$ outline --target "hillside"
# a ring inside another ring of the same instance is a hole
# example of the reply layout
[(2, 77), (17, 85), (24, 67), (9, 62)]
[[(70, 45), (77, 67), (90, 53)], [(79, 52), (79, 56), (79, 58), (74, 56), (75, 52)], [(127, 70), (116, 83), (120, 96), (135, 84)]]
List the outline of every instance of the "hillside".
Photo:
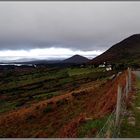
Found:
[[(124, 72), (119, 76), (114, 79), (107, 79), (113, 74), (106, 72), (98, 72), (94, 70), (94, 74), (90, 72), (90, 75), (83, 74), (78, 77), (77, 72), (75, 77), (71, 77), (65, 76), (73, 79), (73, 82), (67, 81), (64, 85), (64, 81), (62, 75), (66, 72), (61, 70), (62, 74), (61, 77), (59, 71), (59, 78), (54, 77), (51, 71), (51, 77), (48, 77), (48, 75), (44, 76), (44, 73), (46, 73), (46, 69), (43, 69), (43, 71), (31, 71), (34, 73), (26, 72), (24, 79), (21, 74), (16, 72), (17, 76), (21, 78), (18, 81), (18, 85), (11, 84), (11, 80), (10, 79), (7, 86), (3, 86), (7, 83), (3, 83), (0, 88), (2, 93), (0, 97), (1, 101), (0, 108), (0, 137), (3, 138), (42, 138), (83, 138), (87, 137), (91, 138), (96, 137), (97, 134), (103, 127), (108, 118), (108, 117), (113, 110), (116, 104), (117, 90), (118, 82), (124, 85), (126, 76)], [(46, 86), (46, 90), (52, 88), (50, 87), (54, 85), (53, 92), (43, 91)], [(29, 80), (31, 75), (34, 83), (31, 84)], [(14, 95), (13, 89), (16, 88), (17, 92)], [(41, 75), (40, 79), (37, 79), (37, 75)], [(53, 83), (60, 84), (56, 87)], [(48, 89), (47, 87), (50, 82), (50, 86)], [(53, 72), (58, 74), (57, 70)], [(64, 92), (61, 88), (66, 89)], [(5, 82), (9, 79), (5, 78)], [(81, 69), (83, 70), (83, 68), (78, 68)], [(9, 77), (12, 79), (12, 76)], [(81, 80), (78, 78), (82, 78)], [(41, 85), (43, 86), (41, 89)], [(76, 87), (74, 86), (79, 85)], [(68, 87), (68, 89), (65, 88)]]
[[(112, 81), (108, 79), (114, 73), (113, 71), (107, 72), (102, 69), (98, 68), (95, 69), (91, 68), (80, 68), (76, 67), (61, 69), (37, 68), (31, 68), (27, 69), (16, 68), (11, 70), (11, 69), (1, 71), (0, 78), (3, 79), (0, 83), (0, 137), (16, 137), (20, 138), (35, 137), (47, 137), (51, 138), (66, 137), (86, 137), (88, 134), (88, 137), (94, 137), (96, 134), (103, 126), (106, 119), (104, 116), (112, 111), (112, 107), (115, 103), (113, 99), (110, 103), (111, 98), (115, 99), (116, 96), (111, 96), (106, 94), (112, 83)], [(91, 120), (86, 121), (86, 118), (91, 118)], [(85, 125), (90, 125), (87, 129)], [(97, 118), (96, 122), (92, 117), (93, 118)], [(95, 128), (95, 132), (91, 131)], [(106, 100), (109, 99), (109, 102)]]
[(140, 34), (136, 34), (134, 35), (133, 35), (129, 37), (114, 45), (105, 52), (102, 54), (98, 56), (92, 60), (91, 59), (91, 63), (98, 64), (103, 62), (116, 63), (125, 63), (130, 64), (128, 63), (132, 64), (137, 63), (135, 64), (140, 64)]
[(88, 62), (90, 60), (87, 58), (79, 55), (75, 55), (71, 57), (67, 59), (66, 58), (63, 62), (62, 60), (62, 63), (69, 63), (80, 64)]

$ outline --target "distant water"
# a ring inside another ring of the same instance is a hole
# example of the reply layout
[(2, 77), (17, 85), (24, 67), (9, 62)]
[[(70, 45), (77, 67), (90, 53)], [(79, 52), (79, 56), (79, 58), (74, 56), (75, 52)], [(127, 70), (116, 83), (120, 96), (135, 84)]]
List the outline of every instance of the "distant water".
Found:
[(36, 65), (32, 64), (15, 64), (9, 63), (11, 64), (5, 63), (7, 64), (3, 63), (0, 63), (0, 65), (6, 65), (19, 66), (31, 66), (36, 67)]

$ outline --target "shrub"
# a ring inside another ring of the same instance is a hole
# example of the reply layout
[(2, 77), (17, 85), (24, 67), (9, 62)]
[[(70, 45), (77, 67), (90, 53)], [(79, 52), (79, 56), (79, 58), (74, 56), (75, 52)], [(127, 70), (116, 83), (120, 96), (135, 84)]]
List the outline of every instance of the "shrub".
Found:
[(78, 93), (76, 92), (72, 92), (72, 96), (76, 97), (77, 95), (78, 97)]
[(88, 94), (86, 93), (88, 92), (84, 90), (82, 91), (74, 92), (73, 91), (72, 96), (76, 97), (84, 95)]
[(21, 99), (17, 102), (15, 106), (18, 107), (25, 105), (25, 104), (28, 100), (28, 98), (24, 98), (26, 99)]
[(49, 99), (53, 97), (53, 94), (47, 94), (47, 99)]
[(36, 118), (35, 116), (31, 114), (32, 115), (30, 115), (25, 119), (28, 121), (32, 120)]
[(53, 109), (52, 105), (48, 104), (50, 105), (46, 105), (48, 106), (42, 111), (45, 113), (51, 112)]
[(39, 104), (38, 106), (35, 107), (36, 110), (39, 110), (40, 108)]
[(23, 102), (19, 101), (21, 102), (17, 102), (15, 106), (18, 107), (22, 106), (26, 103), (24, 102)]
[(67, 101), (64, 99), (60, 100), (59, 99), (56, 103), (57, 107), (58, 106), (64, 105)]

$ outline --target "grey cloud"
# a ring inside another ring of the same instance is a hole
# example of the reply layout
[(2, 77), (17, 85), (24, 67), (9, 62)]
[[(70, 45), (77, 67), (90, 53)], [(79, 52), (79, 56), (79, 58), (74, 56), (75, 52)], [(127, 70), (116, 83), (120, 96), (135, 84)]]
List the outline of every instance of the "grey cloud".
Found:
[(52, 47), (50, 46), (70, 48), (74, 50), (104, 50), (108, 48), (112, 45), (133, 34), (139, 33), (140, 17), (140, 2), (92, 2), (41, 2), (0, 2), (0, 49), (22, 49), (43, 48)]

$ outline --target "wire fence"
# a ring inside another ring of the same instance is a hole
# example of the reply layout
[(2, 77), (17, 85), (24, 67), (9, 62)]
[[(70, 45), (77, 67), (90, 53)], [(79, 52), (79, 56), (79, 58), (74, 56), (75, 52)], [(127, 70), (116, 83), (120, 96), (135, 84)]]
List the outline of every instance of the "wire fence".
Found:
[[(96, 137), (101, 138), (118, 138), (120, 135), (120, 130), (121, 122), (124, 117), (126, 110), (127, 106), (126, 104), (126, 100), (128, 97), (128, 95), (131, 90), (131, 70), (132, 69), (128, 68), (127, 73), (128, 73), (125, 80), (126, 80), (124, 89), (122, 86), (123, 85), (118, 84), (117, 97), (117, 103), (107, 120), (103, 127), (102, 128), (98, 133)], [(119, 77), (119, 74), (118, 75)]]

